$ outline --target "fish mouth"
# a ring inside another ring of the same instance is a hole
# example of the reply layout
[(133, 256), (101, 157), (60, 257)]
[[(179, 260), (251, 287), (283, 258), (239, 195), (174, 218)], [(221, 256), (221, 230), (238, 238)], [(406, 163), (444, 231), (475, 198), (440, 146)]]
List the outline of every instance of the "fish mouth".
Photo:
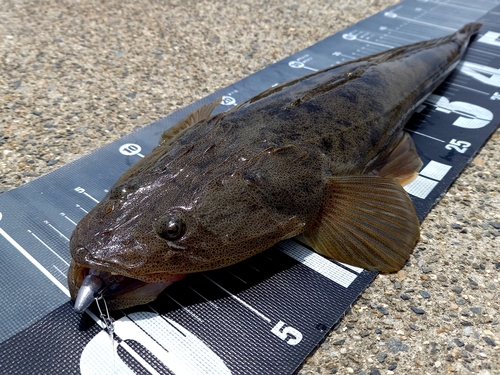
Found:
[(148, 303), (156, 299), (163, 290), (174, 282), (180, 280), (186, 276), (185, 274), (176, 274), (158, 273), (141, 276), (141, 279), (130, 277), (96, 268), (92, 268), (76, 263), (73, 259), (68, 274), (68, 284), (72, 300), (75, 301), (74, 308), (76, 312), (82, 313), (91, 305), (95, 298), (100, 297), (104, 299), (109, 309), (115, 310)]

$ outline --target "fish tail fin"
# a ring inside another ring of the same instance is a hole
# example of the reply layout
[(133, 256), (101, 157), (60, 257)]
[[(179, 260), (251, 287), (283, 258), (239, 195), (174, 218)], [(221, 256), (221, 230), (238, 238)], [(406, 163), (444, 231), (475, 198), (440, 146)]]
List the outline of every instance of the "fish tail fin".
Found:
[(461, 45), (468, 45), (468, 44), (470, 37), (476, 34), (482, 26), (482, 24), (477, 22), (473, 22), (466, 24), (455, 33), (454, 36), (457, 40), (457, 42)]
[(482, 24), (477, 22), (472, 22), (466, 24), (454, 33), (446, 37), (443, 37), (442, 40), (446, 40), (450, 42), (455, 42), (459, 46), (460, 52), (460, 59), (465, 52), (472, 38), (479, 30), (482, 26)]
[(471, 22), (471, 23), (466, 24), (461, 28), (457, 31), (457, 34), (463, 34), (467, 36), (467, 37), (472, 35), (476, 34), (483, 25), (482, 24), (482, 23), (475, 22)]

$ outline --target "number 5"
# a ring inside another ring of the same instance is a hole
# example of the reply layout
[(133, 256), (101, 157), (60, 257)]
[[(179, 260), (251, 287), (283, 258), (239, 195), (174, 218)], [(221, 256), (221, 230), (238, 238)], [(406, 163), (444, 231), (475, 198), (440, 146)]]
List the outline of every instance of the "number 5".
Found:
[(285, 323), (283, 321), (279, 321), (273, 328), (271, 332), (277, 336), (288, 344), (293, 346), (298, 344), (302, 340), (303, 336), (298, 330), (292, 327), (288, 326), (289, 327), (284, 327)]

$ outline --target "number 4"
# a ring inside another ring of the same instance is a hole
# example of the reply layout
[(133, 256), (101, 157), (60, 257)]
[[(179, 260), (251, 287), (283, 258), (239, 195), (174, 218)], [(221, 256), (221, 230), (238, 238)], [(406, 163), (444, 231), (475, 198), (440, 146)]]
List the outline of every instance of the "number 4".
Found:
[(471, 143), (465, 141), (461, 141), (454, 139), (452, 139), (449, 144), (448, 144), (444, 147), (448, 150), (455, 150), (459, 152), (460, 153), (464, 153), (471, 145)]

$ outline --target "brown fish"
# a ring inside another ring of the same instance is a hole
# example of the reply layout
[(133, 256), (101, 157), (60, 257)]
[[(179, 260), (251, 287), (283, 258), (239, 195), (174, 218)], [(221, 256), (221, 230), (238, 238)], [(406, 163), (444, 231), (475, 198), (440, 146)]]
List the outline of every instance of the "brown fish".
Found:
[(394, 272), (403, 267), (419, 238), (419, 222), (412, 202), (401, 186), (415, 178), (421, 164), (412, 140), (402, 129), (413, 112), (456, 66), (467, 47), (470, 37), (478, 31), (480, 24), (471, 23), (449, 36), (404, 46), (335, 66), (272, 88), (226, 112), (210, 116), (219, 101), (201, 107), (163, 135), (160, 145), (121, 176), (104, 199), (80, 222), (72, 235), (70, 245), (72, 260), (68, 276), (69, 288), (77, 311), (85, 310), (97, 294), (103, 295), (111, 308), (122, 308), (151, 301), (168, 285), (189, 273), (215, 269), (242, 261), (284, 239), (301, 234), (314, 250), (330, 258), (372, 270)]

